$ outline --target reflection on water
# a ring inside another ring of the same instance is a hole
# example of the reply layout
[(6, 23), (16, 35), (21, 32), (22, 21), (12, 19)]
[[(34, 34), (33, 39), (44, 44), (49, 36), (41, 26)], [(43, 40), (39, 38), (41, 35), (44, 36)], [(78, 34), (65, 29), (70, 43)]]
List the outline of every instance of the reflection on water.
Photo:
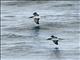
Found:
[(55, 53), (56, 58), (60, 59), (61, 54), (59, 48), (58, 48), (54, 50), (54, 55)]
[(57, 60), (61, 60), (62, 58), (62, 54), (60, 50), (58, 49), (54, 49), (53, 51), (52, 49), (49, 59), (53, 60), (53, 59)]
[(40, 26), (36, 26), (32, 29), (34, 30), (34, 34), (32, 34), (36, 37), (38, 37), (40, 28)]

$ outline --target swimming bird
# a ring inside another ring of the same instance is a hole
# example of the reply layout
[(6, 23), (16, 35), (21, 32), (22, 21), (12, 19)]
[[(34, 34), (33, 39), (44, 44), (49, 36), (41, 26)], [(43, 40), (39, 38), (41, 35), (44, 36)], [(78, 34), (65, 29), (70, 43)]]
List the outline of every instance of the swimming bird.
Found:
[(63, 40), (62, 39), (57, 37), (53, 35), (51, 36), (49, 36), (51, 37), (46, 40), (52, 40), (54, 44), (58, 45), (59, 40)]
[(34, 15), (28, 18), (33, 18), (35, 23), (38, 24), (39, 24), (40, 17), (38, 13), (36, 12), (35, 12), (32, 14)]

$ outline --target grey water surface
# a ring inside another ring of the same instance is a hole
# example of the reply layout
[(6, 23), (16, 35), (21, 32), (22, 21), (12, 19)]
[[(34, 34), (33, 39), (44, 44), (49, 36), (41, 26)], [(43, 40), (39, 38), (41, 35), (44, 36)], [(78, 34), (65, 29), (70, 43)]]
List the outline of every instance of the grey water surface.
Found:
[[(80, 51), (79, 53), (80, 47), (79, 43), (80, 37), (80, 32), (79, 28), (80, 24), (80, 17), (79, 19), (80, 11), (80, 5), (79, 1), (2, 1), (1, 4), (1, 60), (80, 60)], [(59, 41), (58, 49), (55, 49), (55, 43), (54, 45), (52, 41), (45, 40), (50, 36), (53, 35), (63, 39), (64, 40)], [(38, 26), (34, 23), (33, 19), (27, 18), (33, 15), (32, 14), (33, 12), (37, 12), (39, 13), (41, 17), (39, 26)]]

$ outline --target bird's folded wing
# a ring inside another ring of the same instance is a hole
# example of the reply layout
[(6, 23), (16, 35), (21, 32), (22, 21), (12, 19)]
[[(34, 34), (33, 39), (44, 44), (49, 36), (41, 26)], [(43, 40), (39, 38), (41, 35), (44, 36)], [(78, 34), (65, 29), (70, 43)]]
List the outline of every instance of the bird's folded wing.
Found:
[(59, 41), (64, 39), (60, 38), (54, 38), (51, 40), (55, 41), (53, 40), (58, 40)]

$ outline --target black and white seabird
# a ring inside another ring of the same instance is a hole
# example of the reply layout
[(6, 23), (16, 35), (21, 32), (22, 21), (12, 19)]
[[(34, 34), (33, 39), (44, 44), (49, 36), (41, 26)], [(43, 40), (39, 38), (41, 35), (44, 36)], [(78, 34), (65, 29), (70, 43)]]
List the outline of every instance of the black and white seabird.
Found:
[(34, 15), (28, 18), (33, 18), (35, 23), (38, 24), (39, 24), (39, 22), (40, 18), (38, 13), (36, 12), (35, 12), (32, 14)]
[(46, 40), (52, 40), (54, 44), (58, 45), (59, 40), (63, 40), (62, 39), (52, 35), (51, 37)]

